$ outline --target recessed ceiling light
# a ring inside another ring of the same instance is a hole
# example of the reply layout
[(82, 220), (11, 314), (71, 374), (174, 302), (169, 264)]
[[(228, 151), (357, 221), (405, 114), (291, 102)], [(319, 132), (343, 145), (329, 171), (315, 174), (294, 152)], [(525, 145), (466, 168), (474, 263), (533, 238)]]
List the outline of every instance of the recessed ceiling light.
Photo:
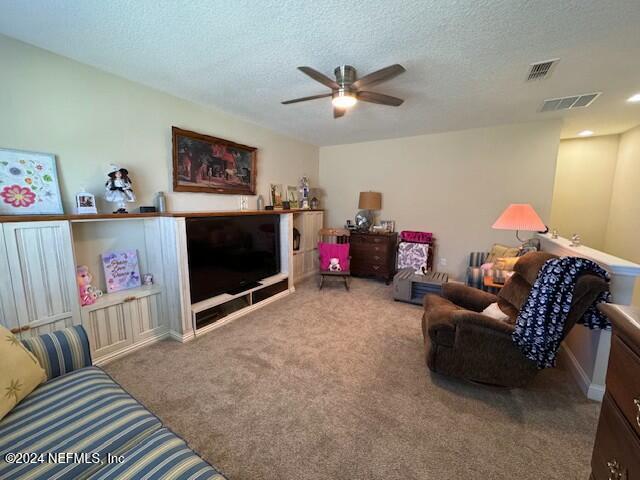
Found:
[(636, 93), (627, 99), (627, 102), (634, 103), (640, 103), (640, 93)]
[(594, 132), (590, 130), (584, 130), (580, 132), (579, 131), (578, 136), (582, 137), (586, 137), (591, 136), (595, 133)]

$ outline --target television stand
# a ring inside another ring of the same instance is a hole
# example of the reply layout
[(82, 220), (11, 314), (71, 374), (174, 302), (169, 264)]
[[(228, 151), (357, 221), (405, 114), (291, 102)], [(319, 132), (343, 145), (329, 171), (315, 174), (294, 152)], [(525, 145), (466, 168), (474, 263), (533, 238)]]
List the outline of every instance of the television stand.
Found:
[(240, 293), (225, 293), (191, 305), (193, 328), (195, 335), (205, 333), (276, 299), (289, 293), (289, 277), (287, 273), (282, 273), (262, 279), (250, 288), (247, 284)]
[(246, 291), (252, 289), (259, 287), (263, 285), (262, 283), (255, 281), (257, 282), (249, 282), (227, 291), (226, 293), (230, 295), (237, 295)]

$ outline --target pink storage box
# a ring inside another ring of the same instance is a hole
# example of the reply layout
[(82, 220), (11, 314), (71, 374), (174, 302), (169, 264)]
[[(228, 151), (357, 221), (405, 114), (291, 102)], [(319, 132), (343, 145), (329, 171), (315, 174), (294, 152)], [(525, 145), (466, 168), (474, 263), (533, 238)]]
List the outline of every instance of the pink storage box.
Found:
[(431, 232), (407, 231), (402, 231), (400, 234), (401, 241), (412, 243), (428, 244), (432, 243), (433, 235)]

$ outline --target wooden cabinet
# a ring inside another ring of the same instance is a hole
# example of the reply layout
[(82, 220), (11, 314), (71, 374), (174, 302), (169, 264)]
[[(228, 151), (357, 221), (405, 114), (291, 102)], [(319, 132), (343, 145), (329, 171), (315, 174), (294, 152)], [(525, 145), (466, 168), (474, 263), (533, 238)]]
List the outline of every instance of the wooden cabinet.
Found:
[(164, 334), (168, 330), (163, 321), (161, 295), (159, 290), (152, 291), (147, 295), (142, 295), (138, 297), (133, 301), (128, 302), (129, 312), (132, 324), (132, 329), (134, 342), (141, 342)]
[(90, 343), (92, 357), (95, 361), (110, 354), (112, 354), (132, 345), (133, 339), (131, 320), (128, 307), (125, 303), (116, 303), (112, 304), (100, 305), (94, 308), (87, 307), (83, 314), (83, 325), (87, 332)]
[(350, 250), (351, 254), (351, 261), (350, 268), (352, 276), (372, 277), (376, 277), (384, 279), (388, 285), (395, 273), (397, 242), (397, 233), (352, 233)]
[(293, 268), (294, 282), (300, 281), (305, 278), (318, 272), (318, 264), (319, 264), (317, 247), (319, 230), (323, 228), (323, 211), (300, 211), (293, 214), (294, 218), (293, 225), (300, 233), (300, 248), (293, 251)]
[(592, 479), (597, 480), (633, 480), (640, 479), (640, 309), (632, 307), (607, 304), (600, 307), (606, 313), (613, 326), (613, 333), (606, 382), (606, 390), (600, 415), (592, 459)]
[[(93, 263), (94, 282), (100, 274), (98, 265), (100, 253), (106, 249), (104, 230), (96, 227), (104, 223), (83, 223), (73, 232), (69, 220), (52, 221), (10, 222), (0, 225), (0, 323), (24, 338), (62, 329), (75, 324), (83, 324), (89, 336), (93, 359), (99, 363), (107, 359), (165, 335), (168, 331), (161, 286), (157, 285), (103, 295), (96, 304), (80, 308), (76, 278), (76, 265)], [(158, 280), (162, 281), (163, 273), (161, 246), (155, 226), (159, 219), (143, 219), (126, 223), (127, 232), (136, 234), (140, 239), (139, 254)], [(80, 239), (74, 254), (74, 232)], [(123, 247), (129, 245), (132, 240), (126, 237)]]
[(93, 359), (99, 364), (118, 354), (136, 348), (165, 335), (168, 331), (168, 327), (163, 323), (161, 289), (157, 286), (148, 286), (111, 294), (98, 300), (94, 305), (82, 307), (82, 322), (89, 336)]
[[(0, 217), (0, 323), (24, 338), (82, 323), (87, 332), (94, 361), (100, 364), (167, 336), (186, 341), (194, 337), (190, 297), (186, 244), (185, 219), (178, 215), (128, 214), (124, 215), (80, 215)], [(283, 271), (277, 277), (278, 288), (290, 288), (291, 271), (297, 280), (318, 270), (317, 235), (323, 224), (323, 212), (311, 210), (278, 212), (254, 212), (267, 215), (279, 214), (287, 220), (281, 222), (281, 263)], [(87, 265), (93, 276), (93, 287), (105, 290), (100, 257), (106, 251), (137, 250), (141, 274), (151, 273), (156, 284), (113, 293), (106, 293), (93, 305), (81, 307), (76, 280), (76, 265)], [(294, 257), (290, 247), (292, 222), (291, 217), (302, 234), (301, 246)], [(261, 302), (276, 295), (265, 288)], [(248, 212), (228, 212), (229, 216)], [(220, 216), (221, 212), (211, 212), (215, 216)]]
[(0, 298), (4, 324), (14, 330), (19, 330), (22, 337), (46, 333), (80, 323), (80, 313), (75, 274), (75, 266), (69, 222), (64, 221), (7, 223), (2, 225), (2, 250), (0, 254), (0, 270), (2, 294)]
[(0, 227), (0, 324), (12, 331), (17, 332), (20, 330), (17, 316), (15, 300), (14, 298), (12, 281), (6, 249), (4, 237), (2, 229)]

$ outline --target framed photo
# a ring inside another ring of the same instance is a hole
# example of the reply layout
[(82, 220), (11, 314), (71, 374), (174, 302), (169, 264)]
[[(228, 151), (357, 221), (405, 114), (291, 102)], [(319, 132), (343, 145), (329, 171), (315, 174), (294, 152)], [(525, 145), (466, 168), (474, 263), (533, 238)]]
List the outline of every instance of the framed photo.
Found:
[(141, 279), (139, 269), (138, 255), (136, 250), (128, 250), (124, 251), (107, 252), (102, 255), (102, 261), (107, 289), (108, 293), (134, 288), (141, 286)]
[(384, 230), (388, 232), (394, 232), (395, 230), (395, 221), (389, 220), (381, 220), (380, 222), (381, 228), (382, 226)]
[(288, 185), (287, 188), (287, 200), (288, 200), (290, 204), (290, 208), (299, 208), (298, 193), (298, 186)]
[(56, 166), (56, 160), (54, 154), (41, 153), (7, 149), (0, 149), (0, 215), (63, 214), (63, 209)]
[(228, 194), (255, 195), (256, 191), (257, 159), (257, 148), (239, 144), (214, 137), (172, 127), (173, 155), (173, 190), (180, 192), (198, 192)]
[(95, 197), (94, 195), (88, 192), (80, 192), (76, 194), (76, 212), (79, 214), (97, 214), (97, 211)]
[(283, 188), (281, 184), (270, 184), (270, 189), (271, 203), (274, 208), (282, 208), (282, 203), (284, 199), (283, 196)]

